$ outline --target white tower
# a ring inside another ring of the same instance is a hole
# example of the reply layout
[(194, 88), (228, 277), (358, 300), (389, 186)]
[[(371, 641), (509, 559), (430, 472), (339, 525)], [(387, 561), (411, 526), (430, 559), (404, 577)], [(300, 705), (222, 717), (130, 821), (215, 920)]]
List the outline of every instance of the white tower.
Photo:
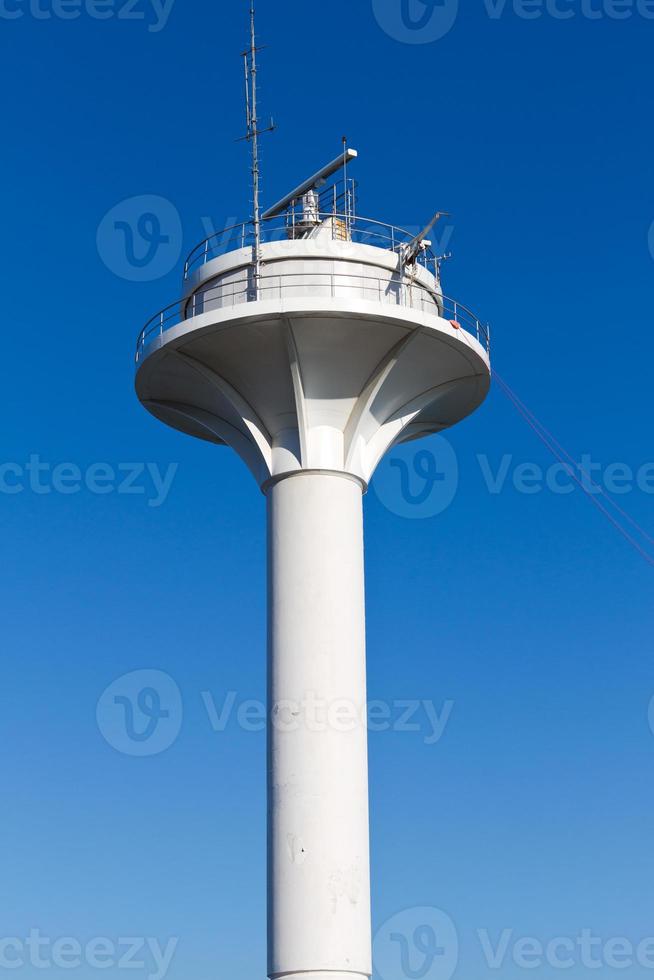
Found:
[(426, 233), (415, 238), (397, 228), (355, 216), (353, 180), (325, 188), (325, 181), (357, 156), (350, 149), (260, 217), (207, 239), (191, 252), (184, 271), (184, 297), (149, 321), (137, 340), (136, 392), (143, 405), (158, 419), (186, 433), (236, 450), (266, 495), (268, 511), (269, 625), (268, 820), (268, 977), (301, 980), (345, 980), (372, 974), (371, 958), (362, 497), (382, 456), (395, 444), (445, 430), (475, 410), (487, 395), (490, 375), (488, 333), (468, 310), (444, 297)]

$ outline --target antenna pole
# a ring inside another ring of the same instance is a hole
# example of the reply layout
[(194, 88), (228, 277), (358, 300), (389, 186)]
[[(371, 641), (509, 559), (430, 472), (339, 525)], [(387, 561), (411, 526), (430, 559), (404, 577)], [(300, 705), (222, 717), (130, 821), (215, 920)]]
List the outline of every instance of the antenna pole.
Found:
[(251, 144), (251, 169), (253, 188), (253, 207), (252, 222), (254, 229), (253, 265), (254, 269), (254, 289), (256, 299), (259, 295), (262, 259), (261, 246), (260, 172), (259, 136), (274, 130), (275, 126), (272, 118), (269, 127), (259, 130), (258, 109), (257, 65), (257, 53), (255, 17), (255, 0), (250, 0), (250, 46), (243, 54), (245, 69), (246, 134), (244, 138)]
[(252, 151), (253, 209), (253, 219), (255, 243), (254, 248), (255, 291), (258, 299), (261, 271), (261, 224), (260, 201), (260, 168), (259, 159), (257, 93), (257, 57), (255, 19), (255, 0), (250, 0), (250, 66), (249, 70), (250, 80), (250, 95), (248, 112), (250, 121), (249, 134)]
[(349, 216), (348, 187), (347, 164), (347, 136), (342, 136), (343, 152), (343, 162), (344, 184), (344, 201), (343, 205), (344, 207), (346, 228), (349, 236)]

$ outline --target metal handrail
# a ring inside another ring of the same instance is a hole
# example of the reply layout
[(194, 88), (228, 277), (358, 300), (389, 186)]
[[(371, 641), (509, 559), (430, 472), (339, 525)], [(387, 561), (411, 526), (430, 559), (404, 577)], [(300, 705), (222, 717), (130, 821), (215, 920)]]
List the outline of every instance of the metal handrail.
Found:
[[(413, 241), (415, 235), (403, 228), (369, 218), (330, 211), (320, 211), (316, 217), (321, 221), (335, 219), (347, 226), (350, 241), (366, 244), (371, 243), (390, 251), (397, 251), (400, 245)], [(192, 270), (214, 258), (252, 243), (253, 227), (252, 221), (244, 221), (228, 227), (209, 236), (196, 245), (187, 256), (184, 266), (184, 282), (188, 279)], [(288, 240), (290, 231), (292, 237), (301, 224), (296, 211), (292, 208), (285, 217), (284, 223), (280, 225), (278, 216), (261, 221), (262, 241), (266, 242)], [(437, 261), (431, 249), (427, 249), (418, 260), (427, 267)]]
[[(138, 364), (145, 348), (154, 334), (161, 336), (170, 328), (198, 314), (198, 298), (202, 303), (217, 294), (226, 307), (235, 306), (256, 300), (262, 292), (278, 290), (281, 297), (284, 288), (294, 288), (288, 279), (311, 280), (310, 285), (316, 286), (315, 279), (326, 279), (331, 287), (331, 296), (335, 297), (339, 288), (354, 289), (358, 288), (363, 292), (375, 291), (378, 301), (384, 302), (384, 297), (391, 297), (395, 304), (414, 308), (414, 290), (421, 296), (423, 313), (425, 309), (424, 299), (428, 296), (430, 312), (436, 305), (439, 315), (474, 336), (490, 354), (490, 330), (488, 324), (483, 324), (474, 313), (458, 301), (434, 292), (416, 280), (393, 280), (357, 274), (339, 273), (301, 272), (263, 276), (259, 282), (258, 291), (254, 290), (252, 276), (247, 276), (228, 282), (222, 282), (207, 290), (197, 292), (168, 305), (148, 320), (138, 336), (136, 347), (136, 363)], [(275, 285), (262, 285), (264, 279), (276, 279)], [(342, 279), (356, 279), (356, 284), (343, 283)], [(361, 279), (377, 284), (361, 286)], [(242, 289), (237, 292), (235, 287), (243, 285)]]

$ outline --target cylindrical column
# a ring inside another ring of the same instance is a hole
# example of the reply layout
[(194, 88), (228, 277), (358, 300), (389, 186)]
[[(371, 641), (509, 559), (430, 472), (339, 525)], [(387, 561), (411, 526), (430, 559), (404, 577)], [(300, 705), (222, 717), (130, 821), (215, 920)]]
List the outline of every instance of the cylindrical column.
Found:
[(268, 492), (269, 618), (268, 873), (268, 975), (277, 978), (295, 974), (294, 980), (359, 980), (372, 974), (371, 959), (363, 546), (362, 489), (354, 480), (337, 474), (308, 472), (292, 475), (273, 485)]

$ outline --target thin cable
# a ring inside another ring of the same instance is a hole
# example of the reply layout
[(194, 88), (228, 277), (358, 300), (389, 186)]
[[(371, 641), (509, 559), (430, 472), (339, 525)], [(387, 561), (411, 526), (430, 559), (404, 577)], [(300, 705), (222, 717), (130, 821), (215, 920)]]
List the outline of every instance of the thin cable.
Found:
[[(556, 445), (572, 462), (574, 467), (578, 468), (586, 478), (584, 471), (580, 469), (569, 454), (562, 448), (552, 436), (549, 442), (546, 436), (547, 431), (538, 420), (526, 407), (497, 373), (494, 369), (491, 374), (497, 379), (501, 389), (546, 447), (557, 459), (594, 505), (645, 560), (654, 567), (654, 557), (647, 552), (596, 498), (577, 476), (572, 467), (557, 450)], [(600, 491), (613, 506), (651, 542), (651, 537), (609, 497), (604, 493), (603, 488), (597, 487)], [(464, 329), (460, 329), (458, 334), (462, 335), (470, 348), (474, 349), (468, 338)]]
[(648, 563), (654, 567), (654, 559), (622, 525), (617, 521), (606, 507), (590, 493), (576, 474), (572, 466), (563, 459), (554, 446), (550, 444), (546, 438), (530, 418), (528, 413), (522, 409), (518, 402), (513, 399), (507, 388), (502, 386), (501, 380), (500, 385), (509, 399), (516, 409), (551, 453), (555, 456), (586, 495), (597, 508)]
[(654, 545), (654, 538), (643, 528), (607, 493), (601, 485), (596, 483), (565, 449), (530, 410), (497, 372), (493, 370), (493, 375), (509, 398), (528, 415), (552, 444), (583, 476), (598, 493), (630, 524), (651, 544)]

